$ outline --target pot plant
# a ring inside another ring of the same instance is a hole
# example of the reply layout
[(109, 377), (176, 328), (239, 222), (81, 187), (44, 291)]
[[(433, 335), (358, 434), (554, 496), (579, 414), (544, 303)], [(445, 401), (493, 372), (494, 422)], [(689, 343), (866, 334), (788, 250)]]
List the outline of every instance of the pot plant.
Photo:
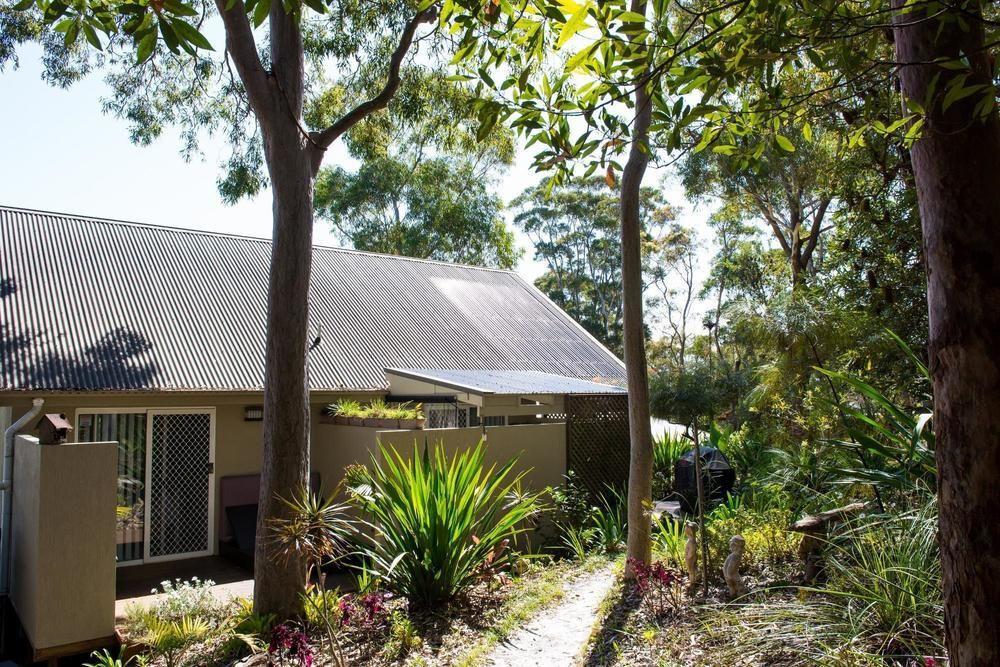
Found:
[(400, 408), (399, 428), (409, 430), (418, 429), (422, 429), (425, 422), (424, 416), (422, 412), (422, 404), (419, 403), (411, 408), (408, 404), (401, 405)]
[(329, 405), (324, 408), (321, 413), (320, 418), (321, 423), (332, 423), (340, 425), (348, 425), (352, 423), (352, 418), (356, 417), (360, 417), (361, 406), (359, 402), (349, 399), (345, 399), (339, 402)]

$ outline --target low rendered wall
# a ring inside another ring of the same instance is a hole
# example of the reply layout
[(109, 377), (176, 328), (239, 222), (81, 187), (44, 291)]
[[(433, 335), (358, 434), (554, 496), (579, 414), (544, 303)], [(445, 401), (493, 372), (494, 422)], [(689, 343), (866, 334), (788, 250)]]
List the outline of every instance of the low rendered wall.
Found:
[[(517, 470), (530, 469), (524, 477), (525, 486), (534, 490), (561, 484), (566, 471), (566, 429), (564, 423), (550, 423), (486, 428), (487, 440), (486, 463), (502, 465), (514, 457), (518, 457)], [(412, 448), (415, 441), (421, 447), (426, 440), (432, 444), (441, 441), (449, 453), (475, 445), (483, 435), (481, 428), (461, 428), (457, 429), (431, 429), (420, 431), (381, 431), (376, 434), (384, 444), (390, 444), (402, 452)]]
[(38, 658), (50, 649), (110, 638), (114, 634), (115, 576), (115, 518), (117, 475), (117, 442), (79, 444), (39, 445), (35, 437), (17, 436), (13, 474), (11, 600)]

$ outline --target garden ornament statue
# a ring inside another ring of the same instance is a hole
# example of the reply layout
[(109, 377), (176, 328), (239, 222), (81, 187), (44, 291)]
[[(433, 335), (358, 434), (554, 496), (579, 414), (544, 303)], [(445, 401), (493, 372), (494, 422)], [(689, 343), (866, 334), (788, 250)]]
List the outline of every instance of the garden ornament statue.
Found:
[(685, 554), (685, 561), (686, 567), (689, 577), (689, 585), (692, 589), (697, 583), (698, 577), (698, 552), (697, 529), (697, 524), (691, 521), (686, 522), (684, 532), (686, 537)]
[(723, 574), (729, 590), (730, 598), (736, 598), (747, 594), (747, 589), (740, 574), (740, 568), (745, 546), (745, 539), (740, 535), (736, 535), (731, 538), (729, 543), (731, 552), (724, 562), (723, 569)]

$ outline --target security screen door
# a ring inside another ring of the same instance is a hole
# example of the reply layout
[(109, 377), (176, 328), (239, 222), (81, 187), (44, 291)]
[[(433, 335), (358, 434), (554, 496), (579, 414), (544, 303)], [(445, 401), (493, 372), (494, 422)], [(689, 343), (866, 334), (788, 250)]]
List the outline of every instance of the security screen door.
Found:
[(214, 519), (214, 411), (203, 409), (171, 409), (147, 411), (147, 456), (146, 475), (147, 496), (145, 562), (210, 554)]

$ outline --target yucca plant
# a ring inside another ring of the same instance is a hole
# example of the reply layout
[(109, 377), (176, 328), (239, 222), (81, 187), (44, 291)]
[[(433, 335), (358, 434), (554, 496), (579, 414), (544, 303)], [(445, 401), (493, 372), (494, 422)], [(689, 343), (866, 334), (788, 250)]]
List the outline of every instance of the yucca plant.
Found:
[(527, 521), (539, 510), (538, 494), (522, 494), (513, 501), (508, 500), (525, 472), (513, 474), (516, 458), (499, 467), (484, 465), (485, 444), (481, 441), (474, 446), (450, 456), (445, 451), (443, 444), (425, 445), (421, 453), (415, 445), (411, 455), (405, 457), (392, 447), (379, 445), (380, 460), (373, 454), (371, 463), (370, 486), (365, 492), (354, 493), (353, 497), (371, 517), (372, 533), (364, 550), (371, 570), (391, 590), (409, 598), (411, 603), (428, 605), (450, 598), (472, 585), (507, 542), (526, 529)]

